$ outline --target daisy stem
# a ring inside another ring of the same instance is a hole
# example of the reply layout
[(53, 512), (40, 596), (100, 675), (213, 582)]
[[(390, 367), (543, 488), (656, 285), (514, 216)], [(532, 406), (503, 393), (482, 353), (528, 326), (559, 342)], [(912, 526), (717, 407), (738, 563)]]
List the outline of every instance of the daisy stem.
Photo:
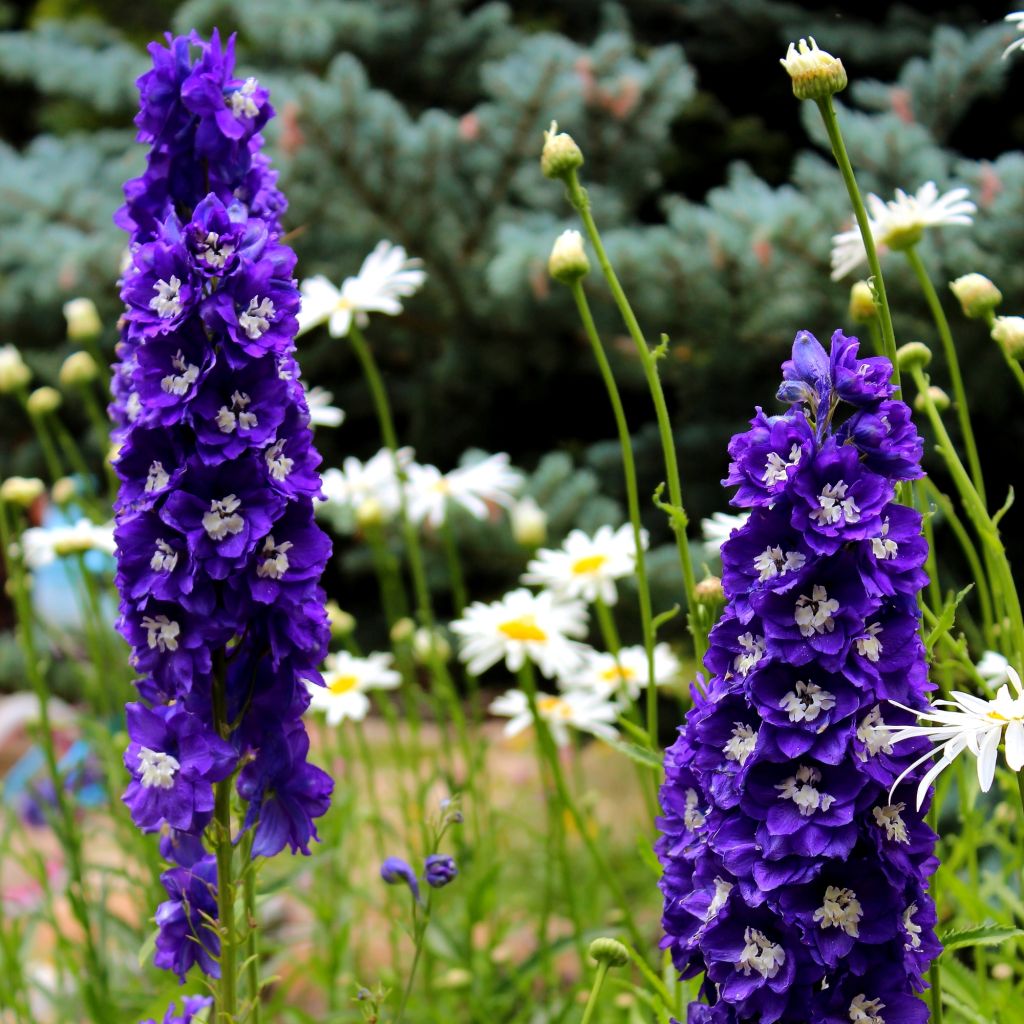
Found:
[(972, 481), (983, 503), (986, 501), (982, 471), (976, 443), (971, 424), (967, 399), (954, 341), (949, 324), (938, 295), (916, 246), (912, 246), (903, 251), (916, 276), (932, 315), (942, 344), (950, 376), (959, 425), (965, 448)]
[(863, 242), (879, 311), (885, 355), (890, 359), (893, 368), (891, 381), (900, 387), (900, 372), (897, 364), (894, 328), (880, 264), (869, 220), (841, 132), (831, 95), (816, 101), (832, 148), (834, 157), (844, 181)]
[[(648, 665), (648, 683), (646, 701), (647, 729), (654, 749), (658, 749), (658, 717), (654, 652), (655, 642), (651, 596), (647, 572), (639, 502), (637, 476), (630, 432), (615, 378), (595, 325), (581, 282), (576, 280), (570, 287), (611, 403), (619, 438), (630, 520), (632, 527), (636, 552), (636, 575), (644, 646)], [(618, 646), (611, 652), (617, 655)]]
[[(694, 604), (696, 583), (687, 535), (688, 520), (682, 500), (682, 488), (670, 418), (656, 362), (664, 355), (661, 347), (653, 351), (649, 347), (626, 295), (608, 257), (591, 211), (587, 194), (580, 184), (574, 169), (565, 179), (569, 201), (579, 214), (619, 311), (634, 342), (655, 408), (665, 467), (671, 505), (670, 524), (676, 539), (685, 591), (685, 607), (688, 611)], [(707, 649), (706, 640), (692, 621), (690, 629), (698, 662), (702, 660)]]
[(527, 659), (518, 673), (520, 685), (528, 700), (542, 756), (547, 760), (561, 808), (569, 813), (595, 867), (622, 912), (625, 924), (637, 946), (643, 948), (644, 941), (637, 926), (624, 890), (618, 877), (612, 870), (590, 832), (589, 825), (578, 808), (569, 791), (558, 755), (557, 749), (546, 724), (540, 713), (537, 702), (537, 692), (532, 663)]
[(598, 963), (597, 969), (589, 996), (584, 1011), (580, 1024), (589, 1024), (599, 1001), (600, 995), (609, 967), (608, 961), (603, 960)]
[(30, 419), (35, 434), (40, 446), (52, 484), (63, 476), (63, 469), (55, 446), (44, 417), (29, 411), (28, 406), (28, 396), (25, 388), (20, 388), (17, 393), (20, 402)]
[(461, 618), (467, 602), (467, 593), (455, 536), (449, 517), (446, 510), (442, 523), (441, 531), (445, 552), (453, 600), (454, 618)]

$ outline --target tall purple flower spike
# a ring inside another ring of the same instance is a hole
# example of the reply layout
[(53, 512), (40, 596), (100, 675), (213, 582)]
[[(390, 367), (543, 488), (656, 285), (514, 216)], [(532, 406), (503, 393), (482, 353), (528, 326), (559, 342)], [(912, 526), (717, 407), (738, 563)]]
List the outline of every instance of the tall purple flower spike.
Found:
[(169, 898), (158, 910), (157, 962), (183, 976), (194, 962), (207, 974), (216, 974), (217, 937), (207, 926), (216, 913), (216, 866), (202, 839), (214, 811), (213, 785), (234, 777), (254, 855), (271, 856), (285, 847), (305, 853), (331, 797), (331, 779), (307, 761), (308, 743), (301, 717), (308, 704), (307, 679), (316, 682), (329, 635), (320, 580), (331, 543), (313, 520), (313, 501), (320, 496), (319, 465), (293, 345), (299, 301), (292, 250), (281, 242), (285, 201), (262, 149), (260, 130), (274, 112), (257, 80), (234, 78), (234, 37), (223, 47), (216, 31), (208, 43), (193, 34), (149, 46), (154, 66), (139, 79), (138, 140), (150, 145), (146, 172), (125, 185), (126, 202), (115, 219), (130, 235), (129, 258), (120, 287), (125, 307), (111, 402), (121, 482), (116, 525), (121, 631), (131, 645), (141, 702), (128, 705), (129, 746), (124, 761), (132, 779), (124, 798), (138, 828), (166, 831), (162, 851), (178, 865), (163, 875)]
[(663, 868), (664, 942), (683, 978), (704, 974), (703, 999), (689, 1007), (688, 1024), (916, 1024), (927, 1021), (924, 974), (941, 948), (933, 930), (937, 915), (926, 885), (936, 866), (935, 837), (916, 808), (911, 778), (889, 800), (889, 788), (916, 751), (890, 745), (886, 728), (911, 719), (886, 701), (922, 707), (929, 686), (916, 602), (927, 552), (918, 512), (894, 501), (897, 481), (919, 478), (922, 443), (889, 381), (892, 367), (884, 358), (858, 359), (858, 342), (836, 331), (828, 354), (809, 332), (799, 332), (778, 395), (792, 407), (779, 417), (758, 411), (749, 430), (732, 438), (727, 484), (739, 488), (732, 504), (751, 509), (750, 518), (722, 547), (723, 582), (729, 604), (711, 635), (706, 686), (694, 686), (694, 705), (666, 757), (657, 849)]

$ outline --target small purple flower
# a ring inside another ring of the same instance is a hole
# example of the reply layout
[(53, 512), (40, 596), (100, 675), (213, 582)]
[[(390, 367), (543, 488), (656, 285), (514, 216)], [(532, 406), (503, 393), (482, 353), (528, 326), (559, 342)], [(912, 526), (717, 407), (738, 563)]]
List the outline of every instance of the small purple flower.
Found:
[(442, 888), (451, 882), (458, 874), (458, 869), (454, 858), (448, 855), (434, 854), (425, 858), (424, 875), (425, 882), (433, 888)]
[(157, 907), (156, 918), (158, 929), (154, 962), (159, 967), (173, 971), (182, 981), (193, 964), (197, 964), (204, 973), (215, 978), (220, 977), (219, 955), (220, 941), (214, 926), (218, 915), (216, 862), (214, 856), (208, 856), (189, 867), (177, 867), (163, 873), (160, 878), (170, 898)]
[(390, 885), (403, 884), (407, 885), (414, 898), (418, 901), (420, 897), (419, 882), (415, 873), (407, 862), (398, 857), (390, 856), (385, 859), (381, 865), (380, 874), (383, 881)]
[[(186, 996), (182, 998), (182, 1012), (178, 1014), (176, 1002), (170, 1003), (161, 1024), (192, 1024), (194, 1016), (213, 1005), (212, 997)], [(151, 1018), (141, 1024), (156, 1024), (155, 1020)]]

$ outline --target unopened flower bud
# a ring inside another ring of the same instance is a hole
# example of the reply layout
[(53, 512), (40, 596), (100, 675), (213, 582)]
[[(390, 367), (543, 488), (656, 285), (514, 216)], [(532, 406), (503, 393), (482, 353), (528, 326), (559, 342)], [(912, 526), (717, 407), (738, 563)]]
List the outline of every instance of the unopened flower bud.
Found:
[(572, 137), (566, 133), (558, 131), (557, 122), (552, 121), (549, 129), (544, 134), (544, 144), (541, 157), (541, 171), (546, 177), (556, 179), (564, 178), (584, 163), (583, 153)]
[(26, 508), (33, 504), (45, 491), (45, 484), (39, 478), (29, 478), (18, 476), (13, 476), (4, 480), (0, 487), (0, 500), (10, 504)]
[(102, 326), (97, 309), (93, 301), (87, 298), (76, 298), (64, 304), (63, 311), (67, 324), (68, 338), (74, 341), (88, 340), (97, 337), (101, 332)]
[(60, 407), (62, 400), (60, 393), (55, 388), (48, 386), (43, 386), (36, 389), (27, 397), (27, 409), (32, 416), (43, 416), (53, 413)]
[(930, 363), (932, 356), (930, 349), (924, 344), (920, 342), (910, 342), (901, 346), (897, 351), (897, 362), (900, 370), (911, 371), (915, 368), (924, 368)]
[(854, 283), (851, 289), (849, 309), (850, 318), (856, 323), (870, 323), (878, 316), (878, 308), (869, 284), (865, 281), (859, 281)]
[(579, 231), (570, 229), (561, 233), (555, 241), (549, 259), (548, 268), (551, 276), (561, 283), (568, 285), (575, 283), (589, 272), (589, 262), (584, 249), (583, 240)]
[(725, 596), (722, 580), (718, 576), (708, 575), (694, 586), (694, 594), (697, 601), (702, 604), (713, 605), (724, 602)]
[(996, 318), (991, 333), (991, 337), (1004, 348), (1005, 352), (1012, 358), (1019, 360), (1024, 360), (1024, 317), (1016, 316), (1001, 316)]
[(537, 548), (545, 542), (547, 535), (547, 515), (534, 499), (528, 496), (516, 502), (511, 509), (510, 516), (512, 533), (516, 542), (525, 548)]
[(12, 343), (0, 347), (0, 394), (7, 394), (17, 390), (27, 385), (31, 379), (31, 371), (23, 360), (20, 352)]
[(993, 282), (983, 275), (976, 273), (969, 273), (958, 278), (950, 283), (950, 288), (961, 305), (964, 315), (972, 319), (985, 319), (1002, 301), (1002, 294)]
[(335, 600), (329, 600), (325, 606), (328, 617), (331, 635), (335, 638), (342, 638), (349, 635), (354, 631), (356, 624), (355, 617), (342, 609)]
[(421, 627), (414, 632), (412, 639), (413, 658), (420, 664), (429, 665), (435, 658), (446, 663), (451, 657), (451, 647), (444, 635), (437, 630), (432, 630), (426, 627)]
[(51, 491), (51, 496), (54, 502), (59, 506), (63, 506), (71, 502), (76, 495), (78, 490), (76, 482), (71, 477), (63, 477), (54, 482)]
[(458, 869), (454, 858), (448, 855), (434, 854), (425, 858), (424, 875), (425, 882), (433, 888), (442, 888), (451, 882), (458, 874)]
[(437, 983), (438, 987), (449, 990), (470, 988), (473, 980), (473, 974), (469, 971), (463, 968), (452, 968), (440, 977)]
[(85, 385), (96, 379), (98, 371), (95, 360), (88, 352), (78, 351), (68, 356), (63, 363), (59, 372), (59, 381), (62, 387), (68, 388)]
[(603, 937), (594, 940), (589, 946), (588, 951), (592, 959), (599, 963), (604, 962), (611, 967), (618, 967), (626, 965), (629, 961), (629, 953), (625, 946), (619, 941), (609, 937)]
[(779, 61), (791, 77), (794, 96), (799, 99), (819, 100), (841, 91), (847, 86), (848, 78), (841, 60), (820, 49), (813, 38), (809, 36), (809, 40), (801, 39), (798, 44), (790, 43), (786, 57)]
[(383, 506), (377, 498), (369, 497), (356, 508), (356, 521), (359, 527), (364, 529), (379, 526), (385, 521), (385, 511)]
[(409, 642), (413, 637), (416, 631), (416, 627), (414, 621), (410, 618), (404, 617), (397, 620), (392, 627), (390, 633), (390, 637), (393, 643), (399, 644)]
[(929, 405), (933, 405), (940, 412), (950, 409), (951, 401), (948, 395), (942, 388), (933, 385), (928, 387), (926, 393), (919, 393), (914, 399), (914, 408), (919, 412), (924, 412)]

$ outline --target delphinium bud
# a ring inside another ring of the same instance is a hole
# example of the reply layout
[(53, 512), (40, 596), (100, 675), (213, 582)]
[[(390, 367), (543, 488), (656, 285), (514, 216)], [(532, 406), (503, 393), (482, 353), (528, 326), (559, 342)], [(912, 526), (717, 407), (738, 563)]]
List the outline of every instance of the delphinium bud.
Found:
[(870, 286), (867, 281), (859, 281), (854, 283), (851, 289), (849, 308), (850, 318), (857, 323), (871, 323), (878, 315), (878, 308)]
[(561, 233), (555, 241), (549, 259), (549, 273), (555, 280), (570, 286), (586, 275), (589, 270), (589, 262), (585, 251), (581, 234), (576, 230), (570, 229)]
[(552, 121), (549, 129), (544, 132), (544, 143), (541, 158), (542, 173), (548, 178), (557, 179), (564, 178), (584, 164), (582, 151), (572, 137), (566, 133), (558, 131), (557, 122)]
[(76, 298), (64, 304), (63, 311), (67, 324), (67, 337), (73, 341), (88, 341), (98, 336), (102, 330), (102, 326), (97, 309), (93, 301), (87, 298)]
[(454, 858), (448, 855), (434, 854), (425, 858), (424, 873), (424, 880), (433, 888), (441, 888), (449, 884), (458, 874), (458, 869)]
[(803, 38), (796, 44), (791, 43), (786, 56), (779, 61), (791, 77), (794, 96), (799, 99), (821, 100), (846, 88), (848, 80), (841, 60), (820, 49), (813, 38), (809, 36), (809, 41)]
[(978, 273), (969, 273), (958, 278), (950, 283), (950, 289), (959, 302), (965, 316), (972, 319), (987, 319), (1002, 301), (1002, 293), (990, 279)]
[(1008, 356), (1019, 361), (1024, 361), (1024, 317), (1018, 316), (997, 316), (991, 331), (991, 337), (1003, 347)]

